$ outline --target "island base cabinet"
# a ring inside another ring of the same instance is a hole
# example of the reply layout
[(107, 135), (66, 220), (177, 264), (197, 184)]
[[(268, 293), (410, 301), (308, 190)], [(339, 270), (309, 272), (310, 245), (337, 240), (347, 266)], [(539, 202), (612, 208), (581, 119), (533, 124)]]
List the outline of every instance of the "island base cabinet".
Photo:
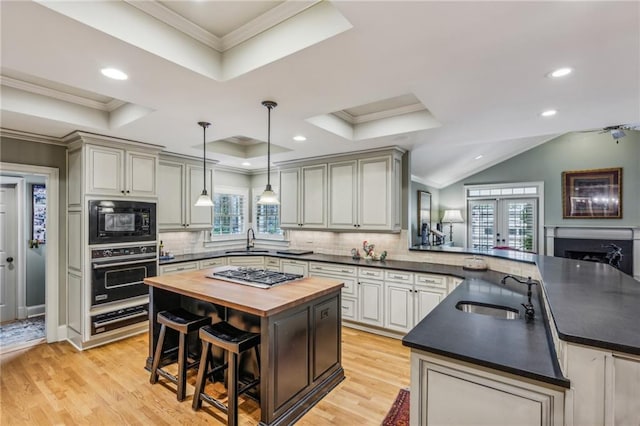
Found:
[(410, 425), (440, 425), (475, 426), (479, 425), (506, 426), (564, 426), (564, 393), (563, 389), (507, 374), (415, 350), (412, 350), (411, 362)]

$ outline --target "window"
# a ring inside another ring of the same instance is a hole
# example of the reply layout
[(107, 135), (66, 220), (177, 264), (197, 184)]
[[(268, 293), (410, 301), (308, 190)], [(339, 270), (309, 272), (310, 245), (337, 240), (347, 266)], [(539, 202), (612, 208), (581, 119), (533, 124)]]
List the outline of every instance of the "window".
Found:
[(212, 236), (228, 236), (243, 235), (246, 231), (248, 190), (244, 189), (234, 188), (216, 187), (214, 190), (214, 212), (212, 232)]
[[(283, 234), (283, 231), (280, 227), (280, 205), (259, 205), (257, 202), (264, 189), (262, 188), (255, 188), (253, 192), (255, 194), (254, 199), (254, 208), (255, 216), (254, 220), (256, 236), (263, 238), (282, 238)], [(278, 188), (274, 186), (274, 191), (278, 194)]]
[(530, 252), (542, 252), (540, 241), (542, 232), (541, 222), (543, 209), (542, 202), (543, 183), (482, 185), (466, 186), (468, 214), (468, 247), (475, 249), (484, 250), (498, 247)]

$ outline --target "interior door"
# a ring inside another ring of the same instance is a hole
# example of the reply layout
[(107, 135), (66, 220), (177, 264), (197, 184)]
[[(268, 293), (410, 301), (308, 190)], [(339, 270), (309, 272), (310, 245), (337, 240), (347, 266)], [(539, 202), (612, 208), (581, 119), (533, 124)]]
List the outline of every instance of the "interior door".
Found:
[(15, 185), (1, 185), (0, 188), (0, 322), (10, 321), (16, 319), (16, 274), (17, 238), (16, 233), (17, 229), (16, 194), (16, 190)]

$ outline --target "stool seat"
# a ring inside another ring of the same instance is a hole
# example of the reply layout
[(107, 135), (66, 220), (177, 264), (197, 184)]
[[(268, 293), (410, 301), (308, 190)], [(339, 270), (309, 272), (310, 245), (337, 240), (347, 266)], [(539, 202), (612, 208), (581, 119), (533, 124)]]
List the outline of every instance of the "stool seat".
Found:
[[(260, 382), (259, 377), (255, 377), (247, 383), (242, 383), (243, 387), (239, 388), (238, 358), (241, 352), (254, 348), (258, 365), (260, 369), (260, 357), (258, 347), (260, 343), (260, 333), (257, 333), (241, 330), (224, 321), (202, 327), (199, 332), (199, 336), (202, 342), (202, 350), (195, 392), (192, 405), (193, 410), (198, 410), (204, 400), (227, 414), (227, 424), (236, 426), (238, 422), (238, 396), (257, 386)], [(229, 372), (228, 381), (228, 393), (227, 405), (204, 392), (206, 379), (227, 368)], [(219, 347), (227, 351), (228, 357), (227, 363), (208, 369), (209, 364), (214, 365), (211, 350), (211, 345)]]
[[(150, 380), (151, 385), (157, 383), (159, 375), (177, 385), (176, 395), (178, 401), (183, 401), (186, 396), (186, 382), (187, 370), (199, 366), (199, 361), (195, 355), (191, 357), (195, 360), (189, 364), (188, 335), (211, 323), (211, 318), (207, 316), (200, 316), (192, 313), (182, 308), (177, 308), (172, 310), (161, 311), (157, 315), (157, 321), (161, 326), (159, 335), (153, 359)], [(178, 333), (178, 355), (177, 359), (178, 367), (178, 375), (175, 376), (161, 368), (160, 363), (164, 353), (164, 343), (167, 328), (174, 330)]]

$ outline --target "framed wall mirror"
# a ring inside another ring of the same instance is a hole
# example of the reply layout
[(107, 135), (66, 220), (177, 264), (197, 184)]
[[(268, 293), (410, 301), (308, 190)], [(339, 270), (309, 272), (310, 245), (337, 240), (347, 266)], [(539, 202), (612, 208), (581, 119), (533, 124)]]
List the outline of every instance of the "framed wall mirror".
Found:
[(431, 227), (431, 192), (417, 190), (418, 210), (417, 214), (418, 230), (418, 235), (420, 238), (420, 245), (429, 245), (430, 238), (429, 238)]

